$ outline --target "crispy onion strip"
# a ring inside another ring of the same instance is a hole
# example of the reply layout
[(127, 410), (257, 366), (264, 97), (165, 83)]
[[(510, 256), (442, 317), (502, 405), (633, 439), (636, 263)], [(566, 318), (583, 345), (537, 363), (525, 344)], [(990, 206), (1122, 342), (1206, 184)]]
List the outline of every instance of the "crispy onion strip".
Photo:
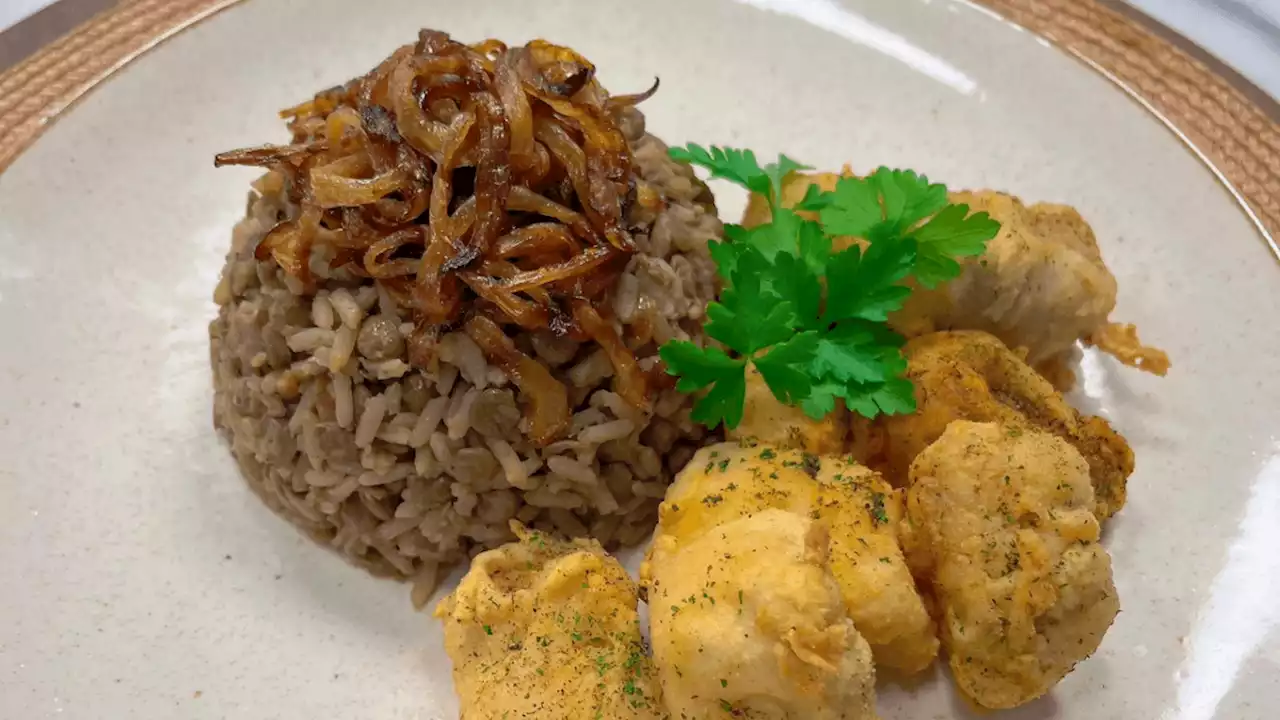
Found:
[(308, 286), (313, 282), (309, 264), (311, 252), (319, 227), (320, 210), (308, 207), (296, 220), (285, 221), (277, 224), (264, 236), (255, 249), (255, 257), (260, 260), (272, 257), (285, 272), (297, 278)]
[(408, 179), (407, 173), (397, 167), (370, 178), (361, 178), (357, 176), (371, 169), (368, 157), (364, 155), (349, 155), (325, 165), (312, 168), (310, 172), (310, 185), (315, 203), (322, 208), (332, 208), (373, 204), (387, 195), (398, 190), (405, 185)]
[(535, 151), (532, 109), (522, 86), (514, 64), (514, 57), (509, 53), (504, 53), (494, 64), (494, 84), (510, 127), (510, 145), (512, 162), (518, 170), (525, 171), (535, 168), (539, 160)]
[(444, 270), (455, 270), (469, 265), (486, 252), (505, 228), (507, 220), (504, 210), (511, 190), (511, 179), (508, 125), (497, 97), (487, 93), (477, 93), (475, 97), (479, 136), (477, 147), (477, 164), (475, 185), (476, 221), (469, 243), (456, 249), (456, 253), (443, 264)]
[(501, 283), (501, 287), (510, 292), (526, 291), (533, 288), (555, 284), (570, 279), (587, 275), (602, 265), (613, 256), (613, 250), (603, 247), (597, 247), (588, 249), (566, 261), (519, 273), (506, 279)]
[(568, 226), (581, 238), (591, 244), (599, 244), (600, 236), (591, 226), (585, 217), (567, 207), (535, 193), (524, 186), (513, 186), (510, 191), (508, 209), (514, 211), (535, 213), (558, 220)]
[(474, 116), (467, 113), (459, 113), (449, 127), (450, 135), (442, 150), (442, 158), (434, 177), (429, 210), (428, 243), (420, 263), (415, 294), (416, 305), (429, 321), (439, 324), (446, 322), (454, 315), (461, 301), (457, 275), (443, 273), (444, 262), (453, 254), (453, 244), (465, 230), (448, 216), (448, 206), (452, 196), (451, 180), (456, 155), (474, 122)]
[(415, 83), (418, 77), (430, 74), (457, 74), (466, 67), (466, 60), (458, 56), (426, 57), (414, 56), (404, 61), (391, 73), (388, 89), (397, 121), (397, 130), (407, 143), (415, 149), (438, 163), (442, 162), (445, 146), (451, 136), (449, 125), (431, 119), (423, 109), (415, 92)]
[(363, 265), (367, 273), (373, 278), (382, 279), (412, 275), (416, 274), (419, 263), (413, 259), (406, 258), (392, 259), (396, 252), (409, 245), (422, 245), (425, 228), (413, 227), (400, 230), (373, 243), (363, 256)]
[(234, 165), (267, 167), (284, 162), (291, 162), (305, 158), (311, 155), (328, 149), (328, 143), (321, 140), (312, 142), (281, 146), (277, 145), (264, 145), (220, 153), (215, 156), (215, 167)]
[(605, 102), (609, 108), (629, 107), (637, 105), (649, 99), (658, 91), (660, 84), (659, 78), (655, 77), (653, 85), (647, 90), (643, 92), (634, 94), (614, 96), (610, 98)]
[(640, 409), (649, 408), (647, 380), (634, 355), (627, 347), (611, 323), (603, 318), (588, 300), (574, 299), (572, 303), (573, 317), (585, 333), (605, 350), (614, 369), (614, 390), (630, 404)]
[(550, 321), (550, 313), (546, 306), (521, 297), (500, 287), (498, 281), (478, 273), (464, 273), (460, 276), (476, 294), (493, 305), (509, 320), (524, 329), (534, 331), (546, 328)]
[(504, 259), (519, 258), (530, 258), (534, 259), (558, 257), (565, 258), (578, 250), (579, 244), (562, 224), (542, 222), (529, 225), (515, 230), (499, 239), (495, 245), (493, 253), (496, 257)]
[(474, 316), (467, 321), (464, 327), (465, 332), (481, 349), (489, 360), (502, 369), (517, 386), (526, 405), (524, 414), (529, 423), (529, 437), (538, 446), (545, 446), (563, 436), (569, 428), (571, 420), (567, 391), (564, 385), (553, 377), (545, 366), (521, 352), (495, 322), (485, 316)]

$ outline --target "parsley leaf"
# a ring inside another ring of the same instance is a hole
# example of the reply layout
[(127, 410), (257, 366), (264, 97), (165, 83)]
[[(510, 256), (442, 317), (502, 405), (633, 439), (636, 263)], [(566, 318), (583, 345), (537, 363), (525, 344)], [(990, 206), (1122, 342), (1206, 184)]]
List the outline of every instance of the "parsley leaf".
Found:
[(751, 191), (767, 196), (770, 191), (771, 181), (769, 177), (759, 165), (752, 151), (729, 148), (712, 147), (708, 150), (697, 144), (691, 143), (684, 148), (675, 147), (669, 148), (669, 155), (673, 159), (702, 167), (710, 171), (712, 177), (721, 178), (737, 184)]
[(792, 335), (795, 322), (795, 312), (791, 304), (782, 300), (771, 288), (765, 285), (771, 266), (758, 252), (748, 249), (738, 253), (736, 265), (730, 275), (730, 283), (721, 293), (720, 302), (708, 304), (707, 314), (710, 321), (705, 327), (707, 334), (743, 355), (749, 356), (762, 349), (787, 339)]
[(711, 429), (722, 423), (728, 428), (737, 427), (741, 422), (744, 412), (746, 388), (745, 373), (741, 372), (721, 379), (696, 403), (690, 415), (691, 419)]
[[(819, 419), (833, 407), (835, 398), (843, 399), (851, 410), (872, 418), (881, 413), (896, 414), (903, 405), (914, 399), (912, 385), (899, 377), (906, 370), (906, 363), (899, 350), (903, 339), (882, 323), (855, 320), (840, 323), (820, 340), (809, 369), (812, 376), (819, 379), (809, 401), (801, 407), (812, 417)], [(899, 397), (903, 389), (901, 383), (905, 383), (906, 399)], [(883, 396), (883, 405), (878, 401)]]
[(880, 413), (891, 415), (915, 413), (917, 407), (912, 383), (905, 378), (897, 377), (887, 381), (879, 388), (871, 394), (871, 397)]
[(806, 192), (804, 196), (795, 206), (796, 209), (806, 211), (819, 211), (831, 205), (833, 199), (831, 194), (825, 192), (816, 184), (812, 184), (806, 188)]
[(844, 177), (839, 180), (830, 202), (820, 207), (824, 228), (830, 233), (872, 239), (889, 236), (900, 236), (909, 231), (922, 220), (947, 207), (946, 187), (940, 184), (929, 184), (927, 177), (908, 170), (893, 170), (882, 167), (866, 178)]
[(799, 219), (788, 211), (780, 211), (778, 221), (749, 229), (736, 225), (725, 225), (725, 237), (729, 242), (754, 249), (767, 260), (771, 261), (781, 252), (793, 252), (796, 245)]
[(745, 360), (732, 358), (718, 348), (700, 348), (688, 341), (673, 341), (665, 344), (659, 349), (660, 356), (666, 365), (668, 373), (679, 376), (677, 390), (690, 394), (712, 385), (711, 390), (694, 405), (693, 420), (713, 428), (722, 422), (728, 427), (736, 427), (741, 420), (745, 401)]
[(798, 233), (798, 245), (800, 256), (811, 271), (816, 275), (824, 274), (831, 257), (832, 249), (832, 238), (824, 233), (822, 226), (815, 222), (802, 220)]
[(749, 190), (775, 199), (781, 197), (782, 182), (789, 173), (799, 170), (812, 169), (784, 155), (780, 155), (778, 162), (761, 167), (752, 151), (712, 146), (709, 150), (691, 142), (685, 148), (675, 147), (669, 149), (669, 154), (673, 159), (702, 167), (710, 171), (712, 176), (733, 182)]
[(821, 382), (811, 386), (810, 395), (801, 403), (800, 407), (809, 417), (820, 420), (832, 412), (836, 406), (836, 401), (844, 389), (839, 383), (829, 382)]
[[(930, 289), (960, 274), (958, 259), (980, 255), (1001, 227), (984, 213), (970, 215), (968, 206), (948, 204), (947, 189), (910, 170), (878, 169), (866, 178), (842, 177), (830, 193), (812, 184), (794, 208), (781, 207), (782, 184), (790, 173), (808, 168), (786, 156), (761, 168), (751, 150), (690, 145), (670, 150), (671, 157), (707, 168), (713, 177), (726, 179), (763, 196), (770, 206), (771, 222), (752, 228), (726, 224), (724, 241), (710, 244), (710, 253), (723, 284), (718, 301), (707, 304), (705, 332), (722, 347), (701, 348), (686, 341), (670, 341), (659, 349), (668, 373), (678, 377), (677, 390), (700, 394), (691, 417), (708, 426), (736, 427), (743, 417), (748, 366), (755, 367), (774, 396), (819, 420), (843, 402), (850, 411), (869, 417), (914, 412), (916, 401), (901, 348), (903, 339), (888, 326), (889, 315), (903, 307), (911, 292), (910, 280)], [(833, 237), (852, 236), (860, 241), (839, 252), (833, 252)], [(818, 222), (799, 216), (799, 211), (818, 213)]]
[(785, 177), (794, 171), (812, 169), (810, 166), (803, 165), (784, 155), (779, 155), (779, 161), (765, 166), (764, 171), (771, 181), (772, 197), (776, 201), (781, 198), (782, 184)]
[(893, 170), (882, 167), (875, 171), (870, 180), (883, 198), (885, 220), (891, 223), (900, 231), (906, 230), (925, 218), (939, 211), (947, 205), (947, 195), (945, 186), (938, 184), (930, 184), (927, 178), (910, 170)]
[(804, 400), (810, 393), (812, 378), (808, 371), (819, 343), (819, 334), (813, 331), (807, 331), (795, 335), (790, 339), (773, 347), (767, 354), (753, 361), (774, 396), (788, 404), (796, 404)]
[(815, 349), (811, 369), (815, 375), (843, 384), (851, 382), (872, 383), (884, 381), (886, 374), (884, 345), (879, 344), (879, 338), (860, 325), (848, 324), (822, 338)]
[(774, 266), (774, 275), (771, 279), (771, 289), (794, 309), (798, 326), (811, 330), (823, 330), (826, 326), (822, 319), (823, 287), (820, 280), (821, 274), (815, 272), (802, 260), (788, 254), (783, 254), (778, 256)]
[(916, 279), (925, 287), (932, 288), (959, 275), (960, 267), (955, 258), (980, 256), (985, 250), (987, 243), (997, 235), (1001, 226), (985, 212), (968, 215), (968, 205), (948, 205), (936, 214), (923, 226), (912, 234), (919, 247), (919, 258), (915, 272)]
[(736, 245), (732, 242), (733, 236), (737, 230), (742, 230), (741, 226), (726, 224), (724, 225), (726, 241), (708, 243), (709, 252), (717, 268), (717, 273), (722, 281), (730, 281), (741, 250), (741, 245)]
[(820, 211), (820, 217), (824, 230), (829, 234), (841, 236), (866, 237), (874, 226), (884, 219), (883, 213), (875, 187), (867, 180), (856, 177), (842, 177), (837, 183), (829, 204)]
[(889, 313), (901, 308), (911, 290), (897, 283), (903, 280), (912, 269), (917, 257), (917, 243), (912, 240), (887, 237), (871, 244), (865, 252), (858, 245), (854, 245), (831, 258), (828, 269), (827, 305), (824, 319), (829, 322), (854, 318), (885, 322)]

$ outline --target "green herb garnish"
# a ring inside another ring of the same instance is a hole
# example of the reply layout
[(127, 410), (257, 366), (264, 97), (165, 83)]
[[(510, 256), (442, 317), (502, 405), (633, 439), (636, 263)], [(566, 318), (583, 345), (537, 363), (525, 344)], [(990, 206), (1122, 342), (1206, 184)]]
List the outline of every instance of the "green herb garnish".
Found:
[(871, 515), (877, 525), (887, 524), (889, 521), (885, 507), (885, 497), (884, 493), (878, 492), (873, 492), (871, 502), (869, 507)]
[[(946, 187), (908, 170), (878, 169), (867, 178), (843, 177), (829, 193), (812, 186), (794, 210), (780, 207), (782, 183), (788, 173), (808, 168), (785, 156), (761, 168), (752, 151), (692, 145), (669, 150), (673, 159), (698, 165), (767, 199), (772, 212), (772, 222), (750, 229), (730, 224), (725, 226), (725, 241), (710, 246), (723, 286), (718, 302), (708, 303), (706, 333), (723, 347), (700, 347), (688, 341), (670, 341), (659, 349), (669, 374), (679, 377), (677, 389), (689, 393), (706, 390), (693, 407), (692, 419), (709, 427), (735, 428), (743, 418), (747, 365), (754, 365), (777, 400), (803, 409), (811, 418), (822, 419), (842, 399), (850, 410), (866, 417), (915, 411), (914, 387), (903, 377), (907, 364), (900, 350), (904, 339), (887, 326), (888, 315), (902, 307), (910, 293), (909, 279), (929, 289), (960, 274), (959, 258), (981, 255), (1001, 226), (985, 213), (970, 214), (968, 206), (948, 204)], [(867, 242), (835, 253), (831, 240), (841, 235), (862, 238)], [(818, 222), (800, 217), (796, 210), (817, 212)]]

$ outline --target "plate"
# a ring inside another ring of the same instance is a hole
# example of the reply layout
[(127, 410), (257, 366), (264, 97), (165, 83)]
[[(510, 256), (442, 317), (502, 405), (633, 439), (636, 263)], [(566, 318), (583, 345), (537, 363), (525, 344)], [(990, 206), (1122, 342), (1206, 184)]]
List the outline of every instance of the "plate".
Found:
[[(603, 2), (497, 0), (469, 6), (422, 0), (380, 0), (359, 11), (347, 0), (250, 0), (209, 18), (125, 67), (68, 112), (0, 176), (0, 586), (6, 588), (0, 632), (0, 716), (16, 718), (454, 718), (457, 710), (438, 622), (412, 610), (405, 586), (368, 577), (275, 518), (248, 490), (212, 427), (206, 322), (215, 314), (210, 295), (253, 171), (212, 169), (215, 151), (286, 137), (276, 110), (366, 69), (426, 25), (465, 39), (547, 37), (576, 48), (596, 63), (606, 86), (618, 92), (644, 89), (658, 75), (663, 88), (645, 107), (651, 130), (671, 142), (714, 142), (788, 154), (822, 167), (892, 165), (917, 168), (956, 187), (1007, 188), (1029, 199), (1072, 203), (1092, 222), (1121, 288), (1116, 318), (1135, 323), (1175, 361), (1169, 378), (1150, 378), (1090, 352), (1082, 359), (1078, 404), (1111, 418), (1138, 453), (1129, 504), (1105, 534), (1124, 608), (1099, 651), (1046, 698), (1000, 718), (1263, 718), (1280, 691), (1280, 442), (1280, 385), (1273, 380), (1280, 351), (1280, 270), (1257, 224), (1215, 173), (1161, 121), (1106, 79), (1040, 39), (974, 6), (948, 0), (784, 0)], [(939, 669), (914, 689), (884, 683), (879, 706), (885, 719), (972, 717)], [(738, 214), (745, 199), (717, 186), (725, 218)]]

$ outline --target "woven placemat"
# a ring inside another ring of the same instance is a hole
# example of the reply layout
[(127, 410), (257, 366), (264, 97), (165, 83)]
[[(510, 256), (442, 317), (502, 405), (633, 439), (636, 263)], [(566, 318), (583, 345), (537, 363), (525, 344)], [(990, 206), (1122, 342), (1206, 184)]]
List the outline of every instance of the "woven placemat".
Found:
[(98, 14), (0, 75), (0, 172), (9, 166), (21, 151), (29, 146), (57, 116), (116, 70), (173, 35), (239, 0), (128, 0)]
[[(979, 0), (981, 4), (1058, 45), (1114, 79), (1158, 113), (1232, 185), (1274, 239), (1280, 239), (1280, 119), (1275, 104), (1254, 87), (1251, 93), (1242, 88), (1243, 80), (1224, 77), (1224, 67), (1210, 68), (1209, 61), (1198, 57), (1163, 34), (1115, 7), (1092, 0)], [(1273, 250), (1280, 251), (1272, 239)]]
[[(1280, 237), (1280, 113), (1271, 101), (1185, 41), (1101, 0), (976, 0), (1002, 16), (1051, 41), (1117, 81), (1166, 120), (1232, 186), (1272, 237)], [(181, 30), (241, 0), (127, 0), (80, 25), (71, 32), (0, 75), (0, 171), (7, 167), (56, 117), (115, 70)]]

